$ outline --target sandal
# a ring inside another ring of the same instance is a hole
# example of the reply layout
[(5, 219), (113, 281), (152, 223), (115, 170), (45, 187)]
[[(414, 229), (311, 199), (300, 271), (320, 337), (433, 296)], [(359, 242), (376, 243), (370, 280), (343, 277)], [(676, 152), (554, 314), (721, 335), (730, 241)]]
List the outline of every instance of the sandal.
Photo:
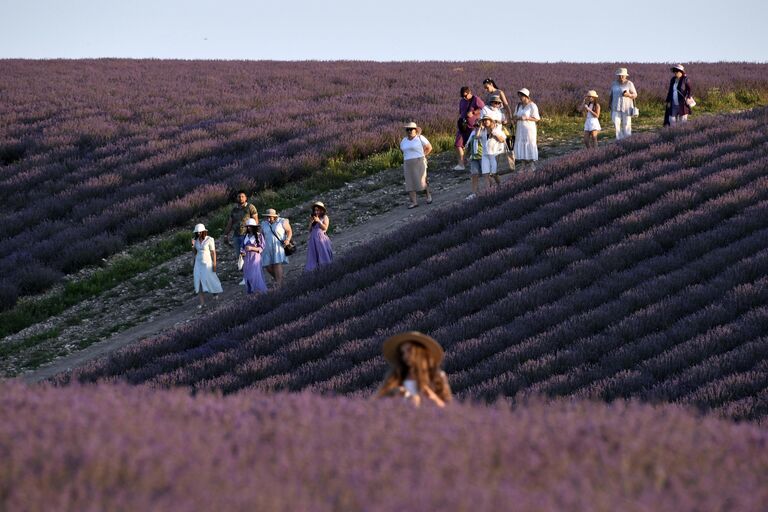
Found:
[(426, 201), (427, 204), (431, 204), (433, 201), (432, 197), (430, 196)]
[(414, 203), (416, 204), (411, 204), (406, 208), (411, 209), (418, 207), (419, 206), (418, 203)]

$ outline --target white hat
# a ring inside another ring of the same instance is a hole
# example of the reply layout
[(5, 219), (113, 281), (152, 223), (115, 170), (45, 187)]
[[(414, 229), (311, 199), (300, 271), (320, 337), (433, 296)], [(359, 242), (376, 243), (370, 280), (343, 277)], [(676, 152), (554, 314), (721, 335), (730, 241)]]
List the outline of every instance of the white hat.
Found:
[(204, 225), (205, 224), (199, 223), (194, 228), (193, 233), (197, 233), (205, 231), (207, 231)]
[(527, 97), (530, 97), (530, 92), (527, 88), (523, 88), (517, 91), (518, 94), (521, 94)]
[(414, 122), (410, 122), (404, 125), (404, 128), (409, 129), (418, 129), (418, 127), (416, 123)]
[(248, 218), (245, 225), (248, 226), (258, 226), (258, 224), (255, 219), (251, 218)]
[(679, 71), (685, 73), (685, 69), (683, 65), (681, 64), (676, 64), (670, 68), (672, 72), (677, 71)]
[(598, 98), (598, 95), (596, 91), (594, 90), (590, 90), (587, 92), (587, 96), (589, 97)]
[(278, 217), (278, 215), (275, 209), (267, 209), (264, 215), (266, 217)]
[(618, 68), (615, 74), (617, 76), (628, 76), (628, 72), (627, 68)]

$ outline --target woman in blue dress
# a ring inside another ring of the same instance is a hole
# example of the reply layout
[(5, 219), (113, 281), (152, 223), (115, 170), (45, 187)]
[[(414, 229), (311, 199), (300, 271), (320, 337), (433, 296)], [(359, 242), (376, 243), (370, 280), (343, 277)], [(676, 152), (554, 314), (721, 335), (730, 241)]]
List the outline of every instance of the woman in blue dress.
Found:
[(280, 217), (274, 209), (268, 209), (264, 217), (266, 219), (261, 221), (261, 227), (264, 238), (264, 247), (261, 257), (262, 258), (261, 265), (274, 279), (276, 288), (282, 286), (283, 276), (283, 266), (289, 262), (288, 258), (285, 253), (285, 246), (291, 241), (292, 235), (292, 230), (288, 219)]

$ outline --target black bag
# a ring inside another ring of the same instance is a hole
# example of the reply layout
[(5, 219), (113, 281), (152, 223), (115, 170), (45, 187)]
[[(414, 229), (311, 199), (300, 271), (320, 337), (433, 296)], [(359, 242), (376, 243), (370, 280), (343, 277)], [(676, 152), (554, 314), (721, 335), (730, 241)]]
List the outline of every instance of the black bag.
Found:
[(274, 230), (270, 224), (270, 229), (274, 237), (283, 245), (286, 256), (290, 256), (296, 252), (296, 247), (295, 243), (291, 240), (286, 245), (276, 234)]
[(465, 132), (469, 130), (470, 129), (466, 117), (459, 117), (457, 121), (457, 127), (460, 132)]

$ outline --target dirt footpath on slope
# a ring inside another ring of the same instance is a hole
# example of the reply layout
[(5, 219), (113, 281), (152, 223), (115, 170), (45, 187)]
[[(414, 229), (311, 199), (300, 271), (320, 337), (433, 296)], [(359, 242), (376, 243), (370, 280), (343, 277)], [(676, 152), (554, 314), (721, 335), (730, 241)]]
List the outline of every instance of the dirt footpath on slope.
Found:
[[(236, 269), (233, 249), (222, 242), (219, 234), (212, 234), (216, 240), (219, 264), (218, 273), (225, 291), (216, 299), (207, 298), (206, 309), (197, 310), (198, 299), (193, 293), (190, 272), (192, 257), (188, 255), (178, 257), (132, 279), (139, 283), (162, 278), (169, 281), (168, 285), (147, 294), (141, 294), (141, 288), (128, 283), (112, 292), (85, 302), (45, 322), (44, 326), (33, 326), (8, 338), (19, 338), (51, 325), (64, 325), (57, 339), (62, 355), (46, 365), (19, 375), (24, 381), (33, 382), (44, 380), (58, 373), (70, 370), (136, 341), (159, 334), (233, 302), (244, 296), (244, 287), (238, 285), (241, 275)], [(419, 197), (419, 208), (407, 209), (408, 201), (401, 168), (389, 169), (347, 184), (317, 198), (326, 204), (331, 222), (329, 233), (335, 255), (339, 256), (376, 237), (395, 232), (411, 222), (425, 217), (442, 206), (460, 205), (471, 191), (468, 171), (454, 171), (456, 156), (452, 151), (429, 157), (429, 181), (434, 203), (427, 205), (423, 196)], [(306, 258), (309, 204), (279, 212), (290, 220), (298, 247), (286, 268), (285, 281), (295, 280), (302, 274)], [(77, 349), (78, 341), (86, 334), (119, 321), (125, 325), (134, 325), (122, 331), (108, 334), (98, 341), (81, 350)], [(575, 141), (541, 149), (549, 158), (571, 152), (581, 146)], [(67, 327), (67, 315), (81, 314), (77, 310), (88, 310), (89, 317), (75, 325)], [(514, 179), (515, 173), (501, 175), (502, 181)], [(265, 273), (268, 285), (272, 285), (271, 277)]]

